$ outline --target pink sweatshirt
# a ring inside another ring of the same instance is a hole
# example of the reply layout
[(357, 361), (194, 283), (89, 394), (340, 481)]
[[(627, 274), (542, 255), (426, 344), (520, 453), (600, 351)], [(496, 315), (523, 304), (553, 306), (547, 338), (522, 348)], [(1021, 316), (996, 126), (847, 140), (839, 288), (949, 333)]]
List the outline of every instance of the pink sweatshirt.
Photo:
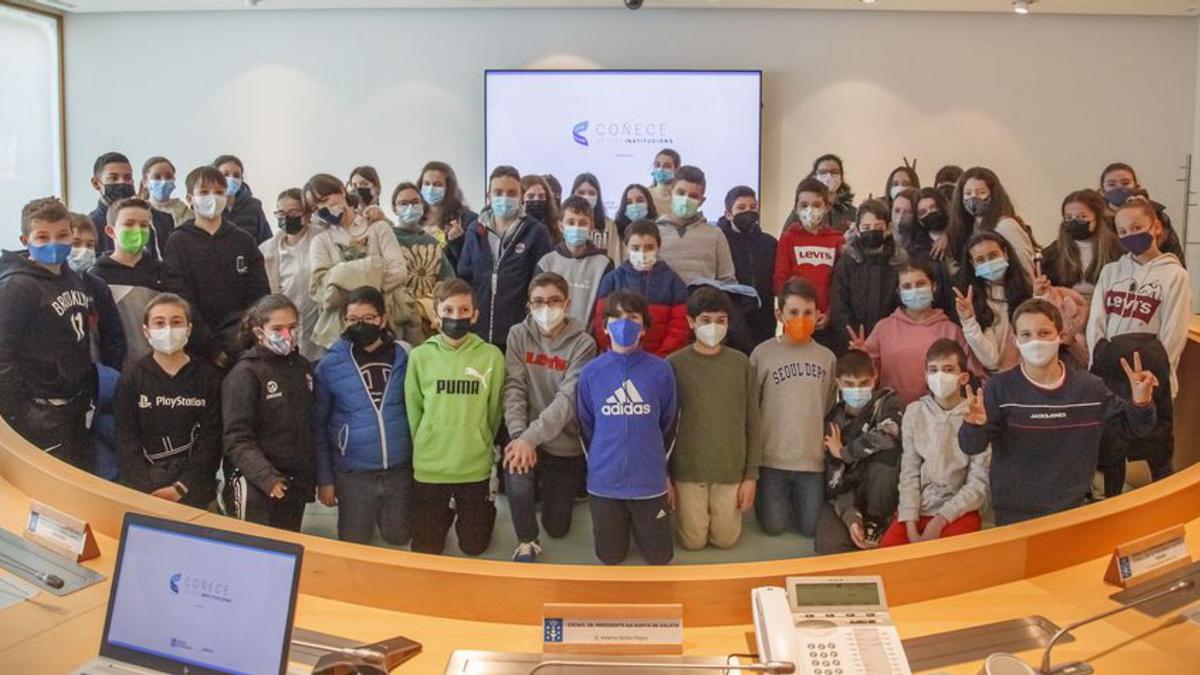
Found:
[(958, 325), (954, 324), (941, 309), (933, 309), (929, 315), (919, 322), (908, 316), (903, 307), (896, 309), (890, 316), (878, 322), (867, 340), (867, 352), (872, 358), (879, 376), (879, 386), (893, 388), (899, 397), (901, 405), (906, 406), (926, 393), (925, 362), (926, 353), (934, 341), (943, 338), (952, 339), (961, 345), (967, 355), (968, 369), (979, 376), (984, 371), (975, 358)]

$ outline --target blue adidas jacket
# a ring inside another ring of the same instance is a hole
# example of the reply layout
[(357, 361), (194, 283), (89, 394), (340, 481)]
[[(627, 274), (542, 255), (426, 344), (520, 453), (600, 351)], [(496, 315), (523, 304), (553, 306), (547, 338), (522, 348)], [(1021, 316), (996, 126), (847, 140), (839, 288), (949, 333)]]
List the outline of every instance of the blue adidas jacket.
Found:
[(667, 361), (640, 350), (625, 355), (609, 351), (588, 363), (581, 373), (577, 387), (578, 424), (587, 454), (588, 468), (587, 487), (590, 494), (613, 499), (646, 499), (666, 494), (668, 452), (673, 442), (677, 411), (676, 384), (673, 370)]
[(382, 407), (377, 411), (353, 357), (351, 343), (345, 339), (337, 341), (316, 366), (314, 389), (315, 398), (312, 437), (315, 454), (318, 485), (333, 484), (333, 467), (345, 471), (375, 471), (412, 464), (412, 444), (405, 404), (404, 385), (408, 355), (398, 343), (392, 371), (386, 387)]

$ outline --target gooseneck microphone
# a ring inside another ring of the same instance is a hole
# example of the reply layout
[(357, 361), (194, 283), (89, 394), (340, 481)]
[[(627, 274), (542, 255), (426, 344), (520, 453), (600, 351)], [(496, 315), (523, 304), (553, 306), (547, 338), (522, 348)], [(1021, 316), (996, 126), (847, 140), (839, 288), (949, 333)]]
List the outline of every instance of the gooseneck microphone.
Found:
[(64, 587), (65, 583), (62, 578), (56, 575), (43, 572), (32, 567), (1, 552), (0, 556), (6, 564), (17, 568), (26, 573), (31, 575), (48, 587), (56, 590)]

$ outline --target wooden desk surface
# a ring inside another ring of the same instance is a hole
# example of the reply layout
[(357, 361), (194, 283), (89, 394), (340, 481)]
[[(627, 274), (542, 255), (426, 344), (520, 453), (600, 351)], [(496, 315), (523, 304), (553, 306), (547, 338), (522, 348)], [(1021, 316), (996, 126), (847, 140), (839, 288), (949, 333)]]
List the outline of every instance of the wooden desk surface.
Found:
[[(1116, 605), (1106, 597), (1117, 590), (1101, 582), (1107, 558), (1100, 558), (1062, 570), (977, 591), (893, 607), (893, 615), (903, 637), (914, 637), (1040, 613), (1061, 626)], [(535, 652), (540, 650), (540, 626), (475, 622), (391, 611), (301, 594), (296, 615), (296, 626), (368, 641), (400, 634), (423, 643), (423, 652), (396, 672), (441, 673), (454, 649), (474, 649)], [(97, 654), (110, 583), (106, 581), (62, 599), (42, 592), (36, 599), (0, 611), (0, 673), (64, 673)], [(1102, 673), (1200, 673), (1200, 626), (1180, 621), (1173, 614), (1155, 620), (1130, 611), (1080, 629), (1076, 641), (1055, 648), (1056, 660), (1087, 659)], [(686, 653), (712, 655), (752, 651), (752, 629), (750, 625), (685, 628)], [(0, 526), (19, 530), (30, 498), (0, 478)], [(86, 565), (111, 576), (117, 542), (108, 536), (98, 535), (102, 556)], [(1193, 556), (1200, 558), (1200, 518), (1187, 524)], [(972, 674), (977, 673), (978, 663), (941, 669), (937, 672)], [(1037, 663), (1038, 653), (1024, 653), (1027, 662)]]

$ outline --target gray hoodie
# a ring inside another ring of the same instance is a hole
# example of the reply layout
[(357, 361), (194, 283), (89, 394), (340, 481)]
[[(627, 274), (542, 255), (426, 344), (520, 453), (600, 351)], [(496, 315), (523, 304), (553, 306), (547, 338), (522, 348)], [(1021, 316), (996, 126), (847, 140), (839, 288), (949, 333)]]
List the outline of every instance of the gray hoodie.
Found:
[(597, 297), (600, 282), (604, 275), (613, 269), (613, 263), (604, 250), (589, 242), (582, 253), (576, 257), (563, 243), (541, 258), (537, 266), (537, 272), (554, 272), (564, 277), (568, 281), (571, 304), (568, 314), (583, 326), (588, 333)]
[(575, 410), (576, 386), (582, 367), (596, 355), (596, 343), (585, 331), (585, 325), (567, 316), (556, 336), (545, 336), (530, 316), (509, 330), (506, 347), (506, 377), (503, 398), (505, 422), (511, 438), (522, 440), (555, 456), (570, 457), (582, 454)]
[(978, 455), (965, 455), (958, 446), (958, 433), (968, 406), (965, 400), (951, 410), (944, 410), (929, 393), (907, 406), (902, 419), (902, 453), (899, 492), (898, 520), (902, 522), (916, 521), (919, 515), (931, 516), (942, 515), (947, 521), (952, 522), (967, 513), (981, 508), (989, 494), (990, 449)]

